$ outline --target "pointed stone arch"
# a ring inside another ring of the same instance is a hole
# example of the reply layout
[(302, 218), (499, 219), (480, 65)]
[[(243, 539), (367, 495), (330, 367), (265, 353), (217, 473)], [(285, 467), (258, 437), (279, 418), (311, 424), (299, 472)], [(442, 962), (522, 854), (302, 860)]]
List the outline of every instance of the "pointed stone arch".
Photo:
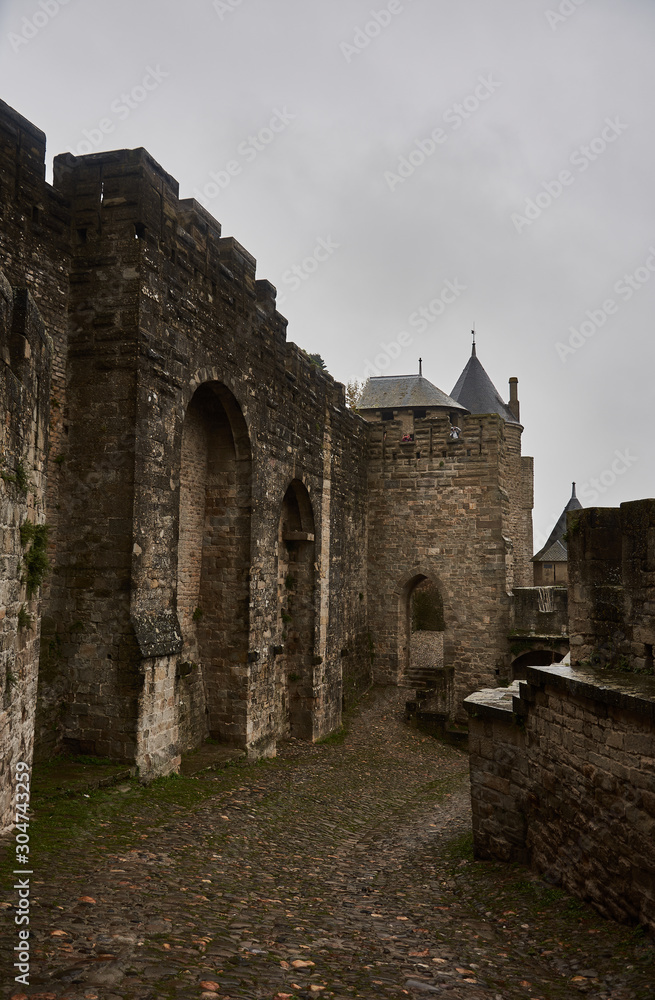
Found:
[[(431, 567), (416, 567), (401, 578), (396, 589), (398, 604), (398, 655), (399, 679), (408, 675), (413, 664), (412, 646), (416, 655), (413, 662), (416, 667), (432, 658), (432, 665), (437, 669), (449, 664), (453, 657), (453, 630), (459, 622), (452, 606), (452, 602), (439, 577)], [(417, 595), (425, 596), (422, 612), (417, 607)], [(412, 641), (413, 634), (425, 633), (419, 641)]]
[(277, 547), (278, 563), (278, 615), (277, 628), (282, 654), (277, 658), (278, 728), (281, 732), (305, 739), (313, 739), (314, 723), (313, 671), (314, 663), (316, 614), (315, 527), (313, 508), (307, 488), (300, 480), (294, 479), (289, 485), (282, 500), (278, 529)]
[(184, 641), (183, 688), (176, 692), (183, 746), (195, 746), (206, 734), (237, 745), (246, 744), (247, 680), (247, 660), (249, 633), (249, 577), (251, 546), (252, 457), (249, 432), (241, 409), (229, 387), (215, 380), (197, 387), (187, 406), (181, 437), (179, 523), (177, 573), (177, 610)]

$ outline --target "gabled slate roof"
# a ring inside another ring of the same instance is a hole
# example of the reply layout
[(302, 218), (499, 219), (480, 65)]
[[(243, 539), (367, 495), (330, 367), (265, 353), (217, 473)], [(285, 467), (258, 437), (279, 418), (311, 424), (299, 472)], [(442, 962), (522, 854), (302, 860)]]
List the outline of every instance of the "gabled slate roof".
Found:
[(558, 539), (548, 549), (542, 549), (539, 555), (533, 557), (532, 561), (546, 562), (550, 563), (555, 562), (567, 562), (568, 554), (567, 546), (563, 541)]
[(474, 343), (471, 357), (450, 394), (473, 414), (497, 413), (505, 420), (510, 423), (517, 424), (518, 422), (507, 405), (503, 400), (476, 355), (476, 347)]
[(358, 410), (396, 409), (407, 408), (439, 408), (450, 411), (467, 412), (467, 408), (443, 392), (421, 375), (393, 375), (368, 378), (357, 406)]
[[(581, 504), (576, 495), (575, 483), (573, 483), (571, 497), (542, 549), (532, 557), (532, 561), (548, 562), (563, 561), (567, 559), (567, 547), (563, 536), (566, 532), (567, 528), (567, 512), (571, 510), (576, 510), (583, 509)], [(550, 553), (552, 548), (553, 551), (559, 551), (555, 547), (558, 543), (564, 553), (563, 560)]]

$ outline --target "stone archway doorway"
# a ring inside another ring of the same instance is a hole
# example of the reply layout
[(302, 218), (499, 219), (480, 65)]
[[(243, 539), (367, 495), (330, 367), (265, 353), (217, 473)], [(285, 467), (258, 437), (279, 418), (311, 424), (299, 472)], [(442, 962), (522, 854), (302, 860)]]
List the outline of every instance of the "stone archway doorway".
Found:
[(195, 746), (207, 735), (244, 747), (247, 733), (247, 658), (249, 635), (249, 596), (251, 480), (252, 462), (249, 435), (241, 409), (231, 391), (219, 382), (207, 382), (196, 390), (187, 408), (183, 427), (181, 452), (177, 590), (177, 612), (184, 640), (184, 688), (176, 692), (182, 748)]

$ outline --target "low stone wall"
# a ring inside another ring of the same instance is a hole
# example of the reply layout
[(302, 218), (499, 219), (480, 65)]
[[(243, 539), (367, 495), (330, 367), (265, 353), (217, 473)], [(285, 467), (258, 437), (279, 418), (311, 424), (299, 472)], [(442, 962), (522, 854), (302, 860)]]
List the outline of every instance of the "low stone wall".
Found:
[(510, 688), (479, 691), (464, 700), (470, 720), (469, 740), (474, 840), (476, 857), (526, 862), (568, 891), (593, 903), (604, 915), (620, 920), (639, 921), (655, 933), (655, 678), (557, 665), (527, 668), (527, 680), (515, 682)]
[(568, 604), (566, 587), (544, 586), (545, 587), (513, 588), (513, 599), (511, 607), (511, 619), (512, 635), (527, 635), (568, 636)]

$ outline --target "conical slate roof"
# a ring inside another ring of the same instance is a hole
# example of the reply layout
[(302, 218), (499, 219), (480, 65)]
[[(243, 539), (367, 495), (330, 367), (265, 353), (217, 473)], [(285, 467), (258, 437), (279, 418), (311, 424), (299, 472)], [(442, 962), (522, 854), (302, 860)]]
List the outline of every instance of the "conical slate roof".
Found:
[(496, 413), (509, 423), (517, 424), (518, 422), (508, 407), (502, 399), (476, 355), (476, 347), (474, 343), (472, 350), (472, 355), (452, 391), (452, 397), (474, 414)]
[(467, 408), (443, 392), (421, 375), (388, 376), (369, 377), (357, 406), (359, 410), (414, 408), (439, 408), (450, 411), (467, 412)]
[[(575, 481), (572, 485), (572, 495), (545, 544), (533, 557), (532, 561), (548, 562), (563, 561), (567, 556), (567, 547), (564, 538), (567, 528), (567, 511), (583, 509), (581, 504), (576, 495)], [(561, 549), (564, 553), (563, 559)]]

